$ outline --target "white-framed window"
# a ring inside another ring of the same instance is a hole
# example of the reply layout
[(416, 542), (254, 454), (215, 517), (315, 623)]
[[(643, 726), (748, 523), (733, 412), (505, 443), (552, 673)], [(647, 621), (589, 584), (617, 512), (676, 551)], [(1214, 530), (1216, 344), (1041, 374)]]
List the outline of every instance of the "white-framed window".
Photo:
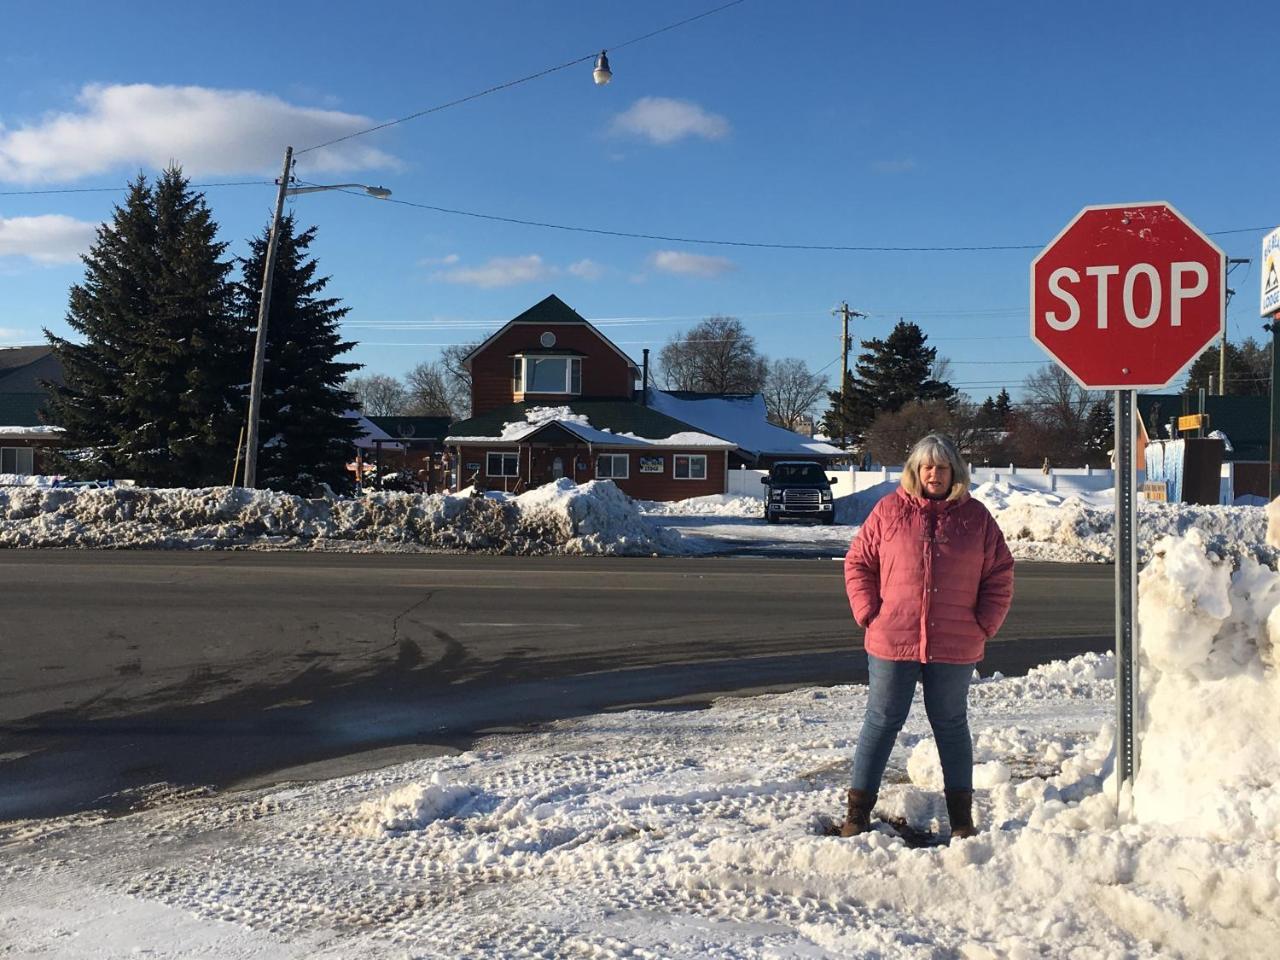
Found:
[(596, 477), (600, 479), (627, 479), (629, 475), (629, 468), (630, 458), (628, 454), (607, 454), (598, 455), (596, 459)]
[(29, 447), (2, 447), (0, 451), (0, 473), (11, 474), (30, 475), (34, 473), (34, 449)]
[(704, 480), (707, 476), (707, 455), (674, 454), (673, 459), (673, 475), (675, 479)]
[(581, 393), (581, 358), (566, 356), (516, 356), (513, 363), (513, 387), (515, 393), (553, 393), (577, 395)]
[(490, 477), (517, 477), (519, 473), (519, 452), (500, 451), (502, 452), (488, 452), (486, 458), (486, 475)]

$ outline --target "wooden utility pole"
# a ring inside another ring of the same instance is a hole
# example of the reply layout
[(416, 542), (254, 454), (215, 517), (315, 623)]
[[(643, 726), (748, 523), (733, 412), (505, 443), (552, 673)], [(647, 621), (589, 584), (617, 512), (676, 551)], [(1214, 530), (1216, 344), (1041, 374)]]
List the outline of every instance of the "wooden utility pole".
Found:
[(840, 316), (842, 320), (841, 375), (840, 393), (842, 434), (841, 443), (842, 450), (847, 446), (847, 431), (845, 427), (845, 410), (847, 401), (848, 359), (850, 346), (849, 323), (851, 318), (865, 318), (865, 314), (850, 309), (845, 300), (839, 308), (832, 311), (833, 315)]

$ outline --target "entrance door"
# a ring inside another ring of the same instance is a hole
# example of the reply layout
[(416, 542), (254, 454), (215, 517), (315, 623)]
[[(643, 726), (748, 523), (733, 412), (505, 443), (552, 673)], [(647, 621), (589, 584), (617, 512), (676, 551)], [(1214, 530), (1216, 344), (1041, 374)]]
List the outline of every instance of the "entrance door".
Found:
[(556, 456), (553, 461), (552, 468), (552, 479), (557, 480), (564, 477), (564, 462), (561, 456)]

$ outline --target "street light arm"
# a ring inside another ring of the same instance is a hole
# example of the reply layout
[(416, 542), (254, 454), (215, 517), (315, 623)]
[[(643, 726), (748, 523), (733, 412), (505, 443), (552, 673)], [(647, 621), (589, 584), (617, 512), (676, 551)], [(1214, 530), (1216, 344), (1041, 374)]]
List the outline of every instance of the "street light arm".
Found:
[(330, 185), (317, 185), (298, 187), (288, 187), (284, 193), (288, 196), (334, 190), (349, 189), (359, 189), (376, 198), (385, 199), (391, 195), (391, 191), (385, 187), (368, 185), (356, 183), (346, 183)]

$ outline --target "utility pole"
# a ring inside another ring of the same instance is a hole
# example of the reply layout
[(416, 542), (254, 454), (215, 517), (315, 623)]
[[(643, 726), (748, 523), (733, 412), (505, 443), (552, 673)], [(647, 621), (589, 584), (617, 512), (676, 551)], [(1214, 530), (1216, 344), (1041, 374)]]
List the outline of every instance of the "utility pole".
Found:
[(866, 318), (865, 314), (850, 309), (847, 301), (843, 301), (840, 307), (832, 311), (833, 316), (840, 316), (842, 320), (841, 353), (841, 380), (840, 391), (842, 435), (841, 442), (842, 450), (847, 446), (847, 434), (845, 414), (847, 399), (847, 384), (849, 372), (848, 359), (850, 346), (849, 323), (851, 318)]
[[(1218, 396), (1224, 396), (1226, 391), (1227, 324), (1224, 320), (1220, 346), (1218, 381)], [(1227, 258), (1227, 278), (1235, 266), (1252, 262), (1247, 258)], [(1225, 307), (1229, 305), (1235, 291), (1229, 287), (1225, 291), (1224, 315), (1225, 313)]]
[(284, 202), (290, 184), (293, 149), (290, 145), (285, 151), (283, 168), (266, 251), (257, 322), (254, 358), (252, 369), (245, 462), (244, 487), (251, 489), (256, 488), (256, 472), (258, 449), (259, 420), (270, 300), (280, 224)]

